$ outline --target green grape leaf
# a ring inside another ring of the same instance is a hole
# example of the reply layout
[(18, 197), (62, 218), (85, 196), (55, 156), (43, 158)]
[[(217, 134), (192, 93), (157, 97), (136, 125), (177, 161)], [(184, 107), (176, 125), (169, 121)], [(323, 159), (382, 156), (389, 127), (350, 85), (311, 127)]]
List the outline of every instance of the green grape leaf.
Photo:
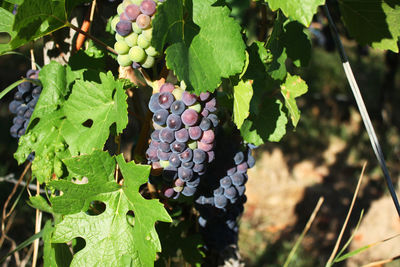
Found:
[(237, 126), (239, 130), (241, 126), (246, 118), (249, 116), (250, 102), (252, 98), (253, 94), (253, 89), (251, 84), (250, 81), (244, 81), (242, 80), (233, 88), (234, 92), (234, 102), (233, 111), (234, 121)]
[(29, 200), (28, 204), (34, 208), (50, 213), (53, 213), (53, 209), (52, 208), (44, 197), (40, 195), (35, 195), (37, 196), (31, 196), (29, 199)]
[(354, 0), (339, 0), (339, 5), (343, 20), (351, 36), (355, 38), (360, 44), (368, 44), (374, 48), (383, 49), (389, 49), (395, 52), (399, 52), (398, 43), (400, 35), (400, 5), (398, 1), (394, 0), (366, 0), (362, 1)]
[(0, 32), (5, 32), (10, 35), (11, 39), (8, 43), (0, 44), (0, 55), (19, 47), (31, 41), (51, 33), (68, 25), (68, 18), (73, 8), (77, 5), (89, 1), (87, 0), (24, 0), (18, 7), (15, 17), (10, 11), (0, 7)]
[(307, 84), (298, 76), (294, 75), (295, 76), (291, 76), (289, 73), (286, 80), (281, 86), (281, 93), (283, 96), (285, 100), (285, 105), (289, 112), (293, 126), (296, 127), (298, 122), (300, 118), (300, 112), (297, 106), (297, 104), (295, 98), (296, 98), (306, 93), (308, 90)]
[(242, 72), (246, 58), (245, 53), (245, 45), (242, 38), (240, 25), (230, 16), (230, 11), (227, 7), (217, 6), (213, 6), (215, 1), (211, 0), (200, 0), (186, 1), (183, 9), (182, 7), (184, 0), (169, 0), (158, 7), (157, 15), (153, 21), (153, 37), (152, 44), (157, 50), (161, 51), (164, 45), (168, 44), (166, 51), (166, 63), (168, 68), (173, 70), (179, 80), (184, 80), (189, 89), (198, 94), (205, 91), (214, 91), (221, 83), (223, 77), (227, 78), (234, 75)]
[(299, 21), (299, 22), (308, 27), (310, 24), (314, 15), (317, 11), (318, 6), (325, 4), (325, 0), (283, 0), (285, 1), (279, 0), (266, 0), (268, 3), (270, 8), (274, 11), (280, 8), (285, 15), (285, 16), (290, 18), (290, 19)]
[[(285, 19), (282, 15), (278, 14), (278, 18), (276, 20), (271, 34), (266, 45), (267, 50), (270, 54), (268, 57), (269, 59), (267, 63), (267, 72), (273, 79), (278, 80), (284, 80), (287, 73), (285, 62), (286, 62), (287, 56), (286, 49), (283, 44), (281, 38), (284, 33), (283, 26)], [(258, 52), (262, 51), (260, 48)]]
[(123, 87), (123, 81), (119, 80), (115, 80), (111, 72), (106, 73), (108, 74), (100, 73), (100, 82), (92, 82), (77, 80), (74, 85), (72, 92), (65, 104), (64, 109), (67, 119), (66, 125), (63, 129), (63, 134), (73, 155), (80, 153), (90, 153), (94, 148), (102, 149), (109, 135), (110, 128), (115, 122), (117, 134), (122, 132), (128, 123), (127, 110), (127, 96)]
[(69, 86), (73, 80), (73, 73), (67, 68), (55, 62), (51, 62), (42, 69), (39, 75), (43, 88), (41, 94), (31, 118), (30, 123), (27, 129), (27, 133), (20, 138), (18, 148), (14, 156), (17, 160), (19, 164), (23, 163), (31, 152), (35, 152), (35, 157), (32, 163), (32, 174), (37, 178), (40, 183), (50, 180), (53, 175), (60, 177), (63, 173), (61, 159), (70, 156), (70, 152), (65, 143), (65, 139), (60, 133), (65, 121), (63, 112), (60, 108), (65, 101), (65, 97), (70, 91)]
[(67, 180), (51, 181), (47, 184), (54, 187), (63, 192), (62, 196), (53, 197), (50, 199), (54, 213), (65, 214), (71, 214), (87, 210), (91, 202), (95, 200), (98, 194), (103, 193), (112, 192), (119, 189), (118, 184), (115, 183), (113, 177), (116, 163), (113, 158), (104, 156), (105, 152), (95, 151), (90, 155), (86, 155), (62, 160), (72, 174), (84, 176), (88, 179), (88, 183), (82, 184), (78, 182), (74, 183)]
[[(121, 154), (116, 159), (124, 179), (123, 185), (119, 186), (108, 174), (104, 177), (94, 176), (89, 178), (88, 184), (99, 181), (107, 181), (116, 185), (115, 190), (105, 193), (100, 186), (92, 192), (93, 198), (104, 203), (106, 207), (104, 212), (95, 216), (91, 216), (82, 211), (74, 214), (65, 215), (62, 221), (56, 225), (52, 238), (52, 243), (65, 243), (77, 237), (85, 238), (86, 246), (74, 255), (70, 266), (152, 266), (158, 252), (162, 249), (155, 228), (155, 221), (171, 222), (171, 219), (161, 203), (157, 199), (150, 200), (144, 199), (139, 192), (139, 187), (147, 181), (151, 166), (137, 165), (133, 162), (126, 163)], [(95, 175), (97, 168), (104, 168), (103, 176), (111, 166), (105, 167), (99, 163), (103, 160), (109, 162), (112, 157), (106, 152), (97, 152), (93, 155), (98, 163), (91, 167), (93, 171), (86, 172), (87, 160), (81, 163), (78, 156), (65, 162), (68, 169), (73, 165), (72, 172), (82, 176), (89, 173)], [(133, 222), (128, 221), (127, 214), (133, 212)], [(53, 181), (52, 186), (57, 188), (61, 181)], [(75, 186), (70, 181), (70, 186)]]
[(278, 142), (286, 133), (286, 125), (288, 121), (285, 113), (283, 110), (283, 103), (279, 99), (267, 98), (263, 103), (257, 116), (251, 116), (245, 120), (240, 130), (242, 136), (244, 140), (255, 145), (259, 145), (263, 144), (268, 141), (274, 142)]
[(311, 55), (311, 43), (310, 36), (306, 32), (305, 28), (299, 23), (295, 21), (287, 22), (284, 26), (284, 33), (282, 38), (282, 42), (286, 49), (287, 56), (292, 59), (293, 63), (296, 67), (303, 67), (308, 65)]
[(67, 244), (63, 243), (51, 243), (51, 238), (54, 228), (52, 225), (51, 220), (48, 220), (45, 225), (43, 229), (43, 240), (44, 244), (43, 253), (43, 262), (44, 260), (43, 267), (69, 267), (72, 259), (72, 255), (70, 250)]

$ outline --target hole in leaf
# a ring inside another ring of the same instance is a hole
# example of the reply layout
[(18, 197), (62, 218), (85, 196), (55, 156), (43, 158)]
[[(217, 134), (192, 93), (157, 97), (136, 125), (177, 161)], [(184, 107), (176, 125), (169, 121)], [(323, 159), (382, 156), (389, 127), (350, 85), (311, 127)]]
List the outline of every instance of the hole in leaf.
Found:
[(92, 201), (90, 204), (89, 208), (86, 213), (87, 214), (91, 216), (97, 216), (103, 213), (106, 209), (106, 204), (104, 202), (98, 201)]
[(84, 127), (91, 128), (93, 124), (93, 120), (89, 119), (82, 123), (82, 124)]
[(112, 93), (112, 98), (113, 100), (116, 92), (116, 89), (114, 89)]
[(75, 254), (81, 250), (86, 246), (86, 242), (83, 237), (78, 237), (76, 238), (71, 241), (71, 245), (70, 245), (72, 249), (73, 253), (74, 254)]
[[(143, 198), (150, 200), (152, 199), (151, 192), (150, 193), (149, 188), (147, 183), (143, 184), (142, 184), (139, 189), (139, 193), (141, 194)], [(152, 186), (152, 185), (148, 185), (150, 186)]]
[(126, 215), (126, 217), (128, 224), (130, 224), (132, 226), (136, 225), (135, 224), (135, 216), (133, 211), (131, 210), (129, 210)]
[(0, 32), (0, 44), (6, 44), (10, 42), (11, 40), (11, 35), (9, 33), (5, 32)]

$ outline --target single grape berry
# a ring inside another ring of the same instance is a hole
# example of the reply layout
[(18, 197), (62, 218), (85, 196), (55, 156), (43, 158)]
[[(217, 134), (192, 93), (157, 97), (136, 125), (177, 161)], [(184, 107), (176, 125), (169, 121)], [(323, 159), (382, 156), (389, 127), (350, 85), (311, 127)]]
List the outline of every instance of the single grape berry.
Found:
[(142, 29), (145, 29), (149, 27), (150, 25), (151, 20), (149, 16), (144, 14), (141, 14), (137, 17), (136, 22), (137, 26)]
[(125, 9), (125, 13), (128, 19), (128, 20), (133, 21), (139, 16), (141, 11), (140, 10), (139, 6), (138, 6), (134, 4), (130, 4), (132, 5), (128, 5)]
[(116, 26), (116, 30), (118, 34), (122, 36), (126, 36), (132, 32), (132, 23), (129, 21), (121, 20), (123, 21), (118, 22)]
[(149, 16), (153, 15), (156, 11), (156, 3), (152, 0), (143, 0), (140, 6), (140, 11), (144, 14), (148, 15)]
[(161, 92), (158, 98), (158, 101), (160, 106), (165, 109), (169, 109), (174, 100), (174, 96), (169, 92), (163, 92), (162, 94)]
[(170, 108), (172, 113), (177, 115), (181, 115), (184, 111), (186, 107), (185, 107), (184, 103), (180, 100), (177, 100), (172, 103)]
[(192, 126), (196, 124), (198, 120), (198, 113), (191, 109), (187, 109), (181, 114), (182, 122), (187, 126)]

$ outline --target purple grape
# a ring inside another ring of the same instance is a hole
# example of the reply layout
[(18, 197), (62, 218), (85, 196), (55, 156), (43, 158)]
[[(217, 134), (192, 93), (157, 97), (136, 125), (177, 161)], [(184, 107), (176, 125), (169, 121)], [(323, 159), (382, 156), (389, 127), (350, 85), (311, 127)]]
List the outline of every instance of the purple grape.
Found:
[(167, 125), (170, 129), (175, 130), (177, 130), (181, 128), (182, 126), (182, 122), (180, 116), (179, 116), (175, 114), (170, 114), (167, 119)]
[(207, 109), (203, 109), (200, 114), (203, 116), (201, 117), (207, 118), (209, 115), (210, 114), (208, 110)]
[(32, 93), (33, 97), (37, 96), (37, 98), (40, 94), (42, 90), (42, 87), (38, 86), (35, 86), (32, 91)]
[(192, 169), (190, 169), (181, 167), (179, 168), (178, 169), (178, 177), (184, 181), (186, 182), (191, 180), (193, 177), (193, 173)]
[[(212, 130), (206, 130), (208, 131), (204, 131), (202, 136), (200, 140), (201, 142), (209, 144), (213, 143), (215, 138), (214, 131)], [(189, 133), (190, 135), (190, 130)]]
[(169, 109), (171, 105), (174, 101), (174, 96), (169, 92), (163, 92), (162, 94), (161, 92), (158, 98), (158, 102), (161, 107), (165, 109)]
[(193, 154), (193, 153), (192, 149), (188, 148), (186, 150), (179, 154), (179, 157), (182, 162), (187, 162), (192, 160)]
[(176, 179), (174, 183), (176, 185), (174, 186), (183, 187), (185, 184), (185, 182), (179, 178), (177, 179)]
[(176, 141), (171, 144), (171, 150), (174, 152), (178, 153), (182, 153), (186, 148), (186, 144), (184, 143), (178, 142)]
[(17, 115), (22, 117), (22, 115), (23, 117), (25, 113), (28, 109), (28, 106), (24, 104), (20, 105), (17, 109)]
[(26, 77), (32, 79), (38, 79), (38, 77), (39, 71), (37, 70), (29, 69), (26, 74)]
[(167, 198), (171, 198), (175, 193), (176, 192), (172, 189), (174, 188), (167, 188), (164, 192), (164, 196)]
[(193, 171), (196, 172), (202, 172), (206, 169), (205, 168), (204, 164), (195, 164), (193, 168)]
[(221, 196), (215, 196), (214, 198), (214, 202), (216, 207), (221, 209), (225, 208), (228, 203), (228, 201), (226, 197), (223, 195), (219, 195)]
[(212, 163), (210, 162), (214, 161), (215, 157), (215, 152), (211, 150), (212, 151), (207, 151), (206, 154), (207, 152), (208, 163)]
[(225, 189), (231, 186), (232, 185), (232, 181), (230, 177), (228, 176), (223, 177), (220, 181), (221, 188), (222, 186)]
[(159, 142), (160, 140), (159, 136), (160, 130), (154, 130), (151, 135), (151, 139)]
[(180, 142), (187, 142), (189, 139), (189, 134), (187, 129), (183, 128), (175, 132), (175, 139)]
[(151, 162), (157, 161), (159, 160), (157, 156), (157, 149), (153, 148), (154, 147), (149, 147), (146, 152), (146, 158), (151, 161), (153, 161)]
[(164, 125), (165, 125), (167, 118), (169, 114), (167, 110), (161, 109), (154, 113), (153, 118), (154, 123), (155, 123), (161, 126)]
[(244, 162), (240, 164), (237, 166), (237, 172), (240, 173), (245, 173), (247, 170), (248, 169), (247, 162)]
[(199, 99), (204, 102), (205, 101), (206, 101), (210, 98), (211, 94), (208, 92), (203, 92), (201, 93), (200, 94)]
[(199, 149), (195, 149), (193, 152), (193, 161), (195, 164), (199, 164), (204, 162), (206, 159), (206, 154), (203, 150)]
[(149, 16), (144, 14), (140, 14), (136, 19), (136, 24), (137, 24), (139, 28), (143, 29), (147, 29), (145, 28), (149, 27), (151, 20)]
[(196, 101), (197, 100), (195, 95), (193, 94), (188, 93), (190, 92), (184, 91), (182, 95), (182, 100), (186, 106), (190, 106), (194, 104)]
[(28, 121), (30, 119), (33, 113), (33, 109), (29, 108), (25, 111), (24, 116)]
[(193, 180), (186, 182), (186, 185), (189, 187), (197, 188), (200, 183), (201, 179), (200, 176), (196, 175)]
[(255, 158), (250, 154), (248, 154), (248, 157), (247, 162), (248, 168), (252, 168), (255, 164)]
[(183, 190), (182, 189), (182, 194), (188, 197), (193, 196), (195, 194), (196, 190), (196, 188), (194, 187), (185, 186)]
[(123, 14), (125, 13), (128, 20), (133, 21), (137, 20), (136, 19), (140, 14), (140, 10), (139, 6), (138, 6), (134, 4), (130, 4), (125, 8), (125, 12), (121, 14)]
[(238, 193), (234, 186), (230, 186), (232, 187), (225, 188), (224, 192), (224, 196), (229, 199), (231, 200), (237, 198)]
[(27, 93), (31, 91), (32, 85), (30, 82), (24, 82), (20, 84), (19, 84), (17, 88), (19, 92), (21, 92), (23, 94)]
[(171, 165), (171, 166), (175, 167), (179, 167), (181, 163), (181, 159), (180, 161), (179, 156), (177, 153), (172, 153), (169, 158), (169, 162)]
[(240, 186), (244, 184), (245, 180), (245, 178), (243, 174), (239, 173), (236, 173), (231, 176), (232, 183), (236, 186)]
[(207, 118), (211, 120), (212, 123), (215, 128), (218, 126), (219, 122), (218, 117), (214, 114), (209, 114)]
[(163, 142), (169, 143), (169, 144), (173, 142), (174, 140), (174, 131), (168, 128), (163, 128), (160, 132), (160, 140)]
[(239, 196), (243, 196), (245, 192), (246, 188), (244, 185), (242, 186), (236, 186), (236, 188), (238, 192)]
[(244, 160), (244, 153), (241, 151), (237, 153), (236, 154), (234, 157), (234, 161), (236, 165), (237, 165), (241, 164)]
[(199, 225), (204, 228), (205, 228), (207, 224), (207, 220), (200, 216), (198, 219)]
[(181, 115), (184, 112), (185, 108), (186, 108), (184, 103), (180, 100), (177, 100), (173, 102), (170, 108), (172, 113), (177, 115)]
[(128, 21), (122, 20), (117, 23), (116, 28), (117, 33), (122, 36), (125, 36), (129, 35), (132, 31), (132, 25), (130, 21)]
[(187, 126), (192, 126), (196, 124), (198, 119), (198, 113), (192, 109), (187, 109), (182, 113), (181, 118), (183, 123)]
[(231, 176), (232, 175), (235, 173), (236, 173), (236, 167), (233, 167), (227, 170), (227, 175)]
[(124, 12), (120, 14), (120, 21), (131, 21), (129, 17), (127, 16), (126, 12)]
[(214, 98), (213, 97), (210, 101), (206, 102), (205, 107), (205, 109), (209, 110), (211, 112), (215, 112), (216, 110), (216, 99)]
[(149, 147), (153, 147), (157, 149), (159, 148), (160, 142), (158, 141), (152, 140), (150, 143)]
[(194, 165), (195, 164), (191, 161), (185, 162), (182, 161), (181, 165), (182, 167), (192, 169)]
[(198, 148), (206, 152), (208, 152), (212, 150), (214, 146), (214, 144), (209, 144), (202, 142), (197, 142)]
[(36, 105), (39, 98), (38, 96), (34, 96), (31, 101), (29, 101), (27, 105), (28, 105), (28, 107), (33, 109)]
[(18, 133), (22, 126), (23, 125), (14, 124), (10, 129), (10, 133), (13, 138), (18, 138)]
[(159, 149), (163, 152), (170, 152), (170, 144), (165, 142), (160, 142), (159, 147)]
[(167, 92), (172, 93), (172, 92), (175, 88), (173, 84), (169, 83), (164, 83), (160, 88), (160, 93)]
[(192, 126), (194, 127), (189, 127), (188, 133), (189, 131), (189, 137), (193, 140), (197, 140), (202, 136), (203, 132), (199, 126)]
[(219, 187), (213, 191), (213, 195), (216, 196), (220, 196), (224, 194), (224, 189), (223, 187)]
[(169, 160), (170, 157), (172, 153), (170, 152), (164, 152), (160, 150), (158, 150), (157, 153), (158, 158), (161, 160), (165, 161)]
[(20, 126), (24, 123), (25, 119), (24, 117), (16, 116), (18, 117), (14, 117), (13, 121), (13, 125), (14, 124), (20, 125)]
[(11, 113), (16, 114), (17, 112), (18, 107), (22, 105), (23, 103), (22, 101), (18, 101), (15, 100), (11, 101), (9, 105), (9, 109)]
[(153, 15), (156, 11), (156, 3), (152, 0), (143, 0), (140, 6), (140, 11), (144, 14), (148, 15), (149, 16)]
[(22, 93), (18, 91), (14, 94), (14, 100), (22, 100), (23, 98), (23, 93)]
[(132, 62), (132, 65), (131, 65), (133, 69), (137, 69), (141, 67), (141, 65), (140, 64), (136, 62)]
[(199, 126), (202, 129), (200, 130), (206, 131), (210, 129), (212, 125), (211, 120), (207, 118), (202, 118), (202, 119)]
[(153, 94), (150, 99), (149, 103), (149, 107), (150, 111), (154, 113), (159, 110), (162, 109), (158, 102), (158, 98), (160, 94), (158, 93), (154, 94)]

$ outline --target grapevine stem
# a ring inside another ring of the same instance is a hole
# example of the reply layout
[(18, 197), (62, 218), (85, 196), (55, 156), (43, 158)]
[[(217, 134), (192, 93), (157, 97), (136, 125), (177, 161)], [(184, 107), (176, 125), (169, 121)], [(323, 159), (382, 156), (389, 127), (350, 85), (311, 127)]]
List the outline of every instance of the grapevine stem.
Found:
[[(36, 239), (33, 244), (34, 249), (33, 254), (32, 263), (32, 267), (36, 267), (38, 254), (39, 248), (39, 239)], [(36, 215), (35, 230), (35, 234), (39, 233), (41, 228), (42, 214), (42, 212), (38, 209), (36, 209)], [(40, 193), (40, 185), (38, 181), (36, 181), (36, 191), (37, 189), (36, 195), (38, 196)]]
[(400, 207), (396, 193), (389, 172), (387, 168), (382, 150), (375, 132), (362, 97), (357, 83), (353, 73), (347, 56), (332, 18), (329, 11), (327, 4), (325, 4), (324, 9), (327, 16), (332, 33), (334, 39), (338, 49), (342, 62), (345, 73), (355, 99), (362, 118), (368, 134), (373, 149), (377, 159), (379, 163), (383, 173), (392, 198), (398, 214), (400, 218)]
[[(94, 14), (96, 7), (96, 0), (93, 0), (91, 7), (89, 21), (90, 22), (88, 32), (90, 34), (92, 26), (94, 15)], [(87, 42), (85, 48), (88, 49), (88, 44)]]
[(104, 47), (110, 52), (115, 54), (118, 55), (118, 53), (112, 48), (103, 42), (92, 35), (84, 31), (83, 31), (79, 28), (69, 22), (66, 22), (66, 26), (67, 26), (78, 32), (82, 34), (88, 38), (92, 39), (93, 41)]

